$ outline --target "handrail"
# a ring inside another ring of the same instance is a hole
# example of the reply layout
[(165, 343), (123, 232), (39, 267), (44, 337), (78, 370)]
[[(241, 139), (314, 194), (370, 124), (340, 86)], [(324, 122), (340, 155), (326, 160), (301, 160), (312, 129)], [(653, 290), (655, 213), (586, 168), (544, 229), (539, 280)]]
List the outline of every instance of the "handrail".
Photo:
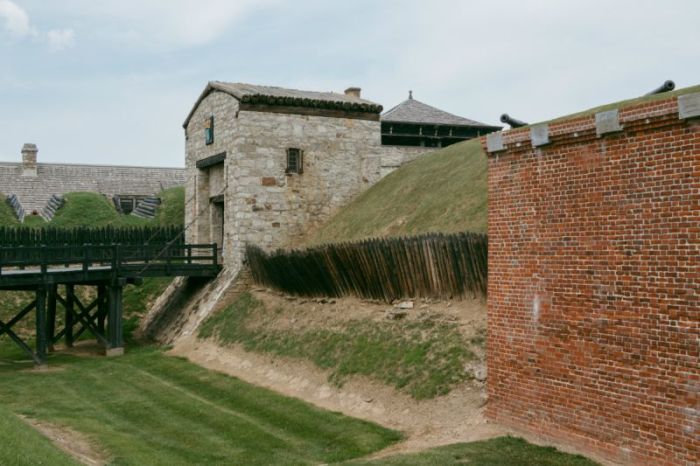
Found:
[(52, 267), (80, 266), (84, 273), (97, 264), (108, 267), (116, 274), (122, 269), (132, 270), (139, 266), (146, 268), (156, 265), (165, 266), (165, 271), (168, 275), (174, 266), (187, 266), (192, 268), (206, 266), (218, 267), (218, 248), (216, 244), (120, 244), (102, 245), (85, 244), (81, 245), (46, 245), (23, 247), (0, 247), (0, 276), (9, 269), (23, 269), (37, 267), (42, 275), (49, 273)]

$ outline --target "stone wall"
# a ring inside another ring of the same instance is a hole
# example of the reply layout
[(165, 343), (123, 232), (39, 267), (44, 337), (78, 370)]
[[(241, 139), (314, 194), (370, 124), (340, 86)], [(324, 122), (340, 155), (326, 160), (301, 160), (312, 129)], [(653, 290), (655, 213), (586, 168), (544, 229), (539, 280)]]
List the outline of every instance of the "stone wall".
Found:
[[(186, 234), (188, 243), (208, 243), (216, 241), (216, 232), (211, 230), (211, 222), (216, 213), (210, 199), (215, 196), (225, 194), (227, 185), (230, 181), (229, 176), (229, 163), (233, 153), (234, 143), (237, 133), (239, 105), (237, 100), (224, 92), (215, 91), (208, 95), (198, 106), (189, 121), (186, 131), (186, 169), (187, 173), (186, 190), (185, 223), (189, 226)], [(196, 162), (226, 152), (226, 158), (219, 164), (201, 170), (196, 167)], [(212, 144), (205, 144), (204, 134), (205, 122), (212, 114), (214, 118), (214, 140)], [(232, 205), (230, 196), (224, 196), (224, 226), (232, 225), (233, 221)], [(232, 248), (232, 231), (227, 227), (224, 234), (224, 258)], [(234, 274), (239, 268), (225, 259), (226, 265), (233, 269)], [(210, 184), (210, 173), (215, 175), (212, 180)]]
[(158, 194), (162, 189), (185, 184), (185, 170), (178, 168), (159, 168), (87, 165), (55, 164), (36, 163), (36, 176), (23, 176), (25, 169), (21, 163), (2, 163), (0, 165), (0, 192), (5, 195), (16, 194), (28, 214), (34, 210), (39, 211), (44, 207), (52, 194), (64, 194), (69, 192), (82, 191), (98, 192), (110, 196), (115, 194), (144, 196)]
[(385, 145), (381, 147), (381, 177), (383, 177), (405, 164), (418, 158), (418, 157), (427, 153), (439, 150), (438, 148), (403, 146), (393, 146)]
[(695, 465), (700, 451), (700, 374), (699, 370), (700, 306), (700, 93), (634, 104), (595, 115), (573, 117), (549, 124), (497, 133), (484, 138), (489, 154), (488, 406), (489, 418), (551, 438), (561, 440), (628, 465)]

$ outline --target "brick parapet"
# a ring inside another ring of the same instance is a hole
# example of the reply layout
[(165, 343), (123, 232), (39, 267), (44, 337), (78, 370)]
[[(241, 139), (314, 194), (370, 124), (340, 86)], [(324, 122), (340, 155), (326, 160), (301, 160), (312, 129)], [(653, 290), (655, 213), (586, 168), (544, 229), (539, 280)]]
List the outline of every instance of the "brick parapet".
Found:
[(550, 144), (533, 148), (528, 127), (503, 133), (504, 150), (493, 152), (489, 158), (489, 313), (488, 358), (489, 370), (487, 415), (492, 419), (596, 453), (614, 461), (637, 465), (694, 465), (700, 453), (700, 370), (699, 365), (700, 305), (700, 120), (679, 118), (677, 98), (673, 97), (619, 108), (618, 113), (621, 130), (597, 136), (595, 114), (550, 122)]

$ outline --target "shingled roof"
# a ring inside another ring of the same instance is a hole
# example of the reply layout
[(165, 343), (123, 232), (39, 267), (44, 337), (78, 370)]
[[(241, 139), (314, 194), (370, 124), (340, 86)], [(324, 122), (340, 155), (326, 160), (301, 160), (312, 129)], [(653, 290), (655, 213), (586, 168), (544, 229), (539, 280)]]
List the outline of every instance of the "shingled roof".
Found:
[(350, 95), (340, 93), (308, 91), (269, 86), (265, 86), (242, 83), (232, 83), (216, 81), (211, 81), (207, 85), (184, 122), (183, 126), (186, 127), (191, 117), (202, 100), (212, 92), (216, 91), (225, 92), (245, 104), (258, 104), (291, 107), (302, 107), (339, 110), (368, 113), (380, 113), (384, 107), (371, 101)]
[(381, 115), (381, 122), (421, 124), (476, 127), (491, 128), (501, 128), (458, 116), (436, 108), (414, 99), (411, 92), (409, 98)]

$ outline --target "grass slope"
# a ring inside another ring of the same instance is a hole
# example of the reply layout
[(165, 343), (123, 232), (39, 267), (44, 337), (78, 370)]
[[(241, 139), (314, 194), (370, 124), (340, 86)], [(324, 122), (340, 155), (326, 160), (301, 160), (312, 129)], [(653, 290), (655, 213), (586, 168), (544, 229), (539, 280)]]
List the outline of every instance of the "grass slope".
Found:
[(184, 225), (185, 207), (185, 188), (183, 186), (166, 189), (160, 193), (161, 204), (157, 211), (156, 220), (160, 225)]
[[(234, 464), (256, 465), (315, 464), (342, 461), (366, 455), (399, 440), (400, 434), (373, 424), (316, 408), (299, 400), (288, 398), (224, 375), (203, 369), (184, 360), (165, 356), (153, 348), (140, 348), (129, 351), (124, 357), (111, 359), (57, 355), (50, 358), (50, 365), (60, 370), (37, 372), (24, 370), (30, 363), (19, 363), (20, 356), (14, 349), (0, 345), (0, 405), (9, 411), (59, 425), (64, 425), (84, 434), (112, 456), (112, 464), (131, 465)], [(31, 450), (32, 446), (19, 444), (17, 453)]]
[(17, 225), (18, 222), (11, 208), (6, 201), (6, 196), (0, 192), (0, 226), (7, 225)]
[(551, 447), (542, 447), (529, 444), (525, 440), (508, 436), (478, 442), (455, 444), (437, 448), (415, 454), (399, 455), (372, 461), (352, 461), (348, 463), (357, 466), (362, 465), (371, 466), (432, 466), (436, 465), (447, 466), (468, 465), (483, 466), (596, 466), (594, 462), (582, 456), (563, 453)]
[(412, 235), (431, 232), (454, 232), (469, 231), (485, 233), (487, 229), (487, 159), (478, 140), (469, 140), (425, 155), (393, 172), (359, 196), (332, 218), (309, 238), (306, 245), (356, 240), (371, 237)]
[(7, 466), (34, 465), (70, 466), (78, 466), (78, 463), (59, 450), (45, 437), (26, 424), (2, 404), (0, 404), (0, 437), (2, 444), (0, 448), (0, 464)]
[(365, 375), (395, 387), (418, 399), (430, 398), (448, 393), (451, 389), (471, 376), (464, 368), (466, 363), (474, 358), (468, 343), (460, 334), (456, 324), (427, 319), (420, 321), (395, 321), (375, 322), (362, 319), (349, 320), (340, 327), (279, 330), (265, 324), (282, 309), (266, 309), (265, 304), (248, 293), (244, 293), (226, 309), (212, 316), (201, 326), (199, 336), (203, 338), (214, 338), (221, 344), (242, 344), (245, 350), (311, 360), (321, 368), (331, 370), (330, 380), (340, 386), (349, 375)]

